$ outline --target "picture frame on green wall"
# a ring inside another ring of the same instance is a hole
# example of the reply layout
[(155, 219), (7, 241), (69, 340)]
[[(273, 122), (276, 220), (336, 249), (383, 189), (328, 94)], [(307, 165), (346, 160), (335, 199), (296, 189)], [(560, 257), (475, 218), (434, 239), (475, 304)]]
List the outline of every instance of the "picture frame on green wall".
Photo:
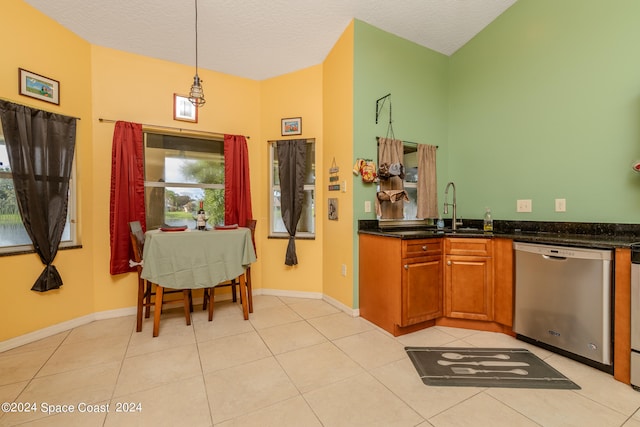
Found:
[(59, 81), (43, 76), (25, 69), (19, 68), (19, 91), (20, 95), (26, 96), (51, 103), (59, 105), (60, 101), (60, 85)]

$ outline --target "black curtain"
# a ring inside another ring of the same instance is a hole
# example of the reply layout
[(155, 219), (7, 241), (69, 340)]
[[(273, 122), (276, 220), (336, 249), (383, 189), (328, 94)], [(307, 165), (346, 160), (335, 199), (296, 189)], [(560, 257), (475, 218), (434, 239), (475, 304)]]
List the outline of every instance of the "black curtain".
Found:
[(289, 266), (298, 264), (295, 245), (295, 237), (297, 225), (301, 214), (304, 197), (304, 181), (306, 165), (306, 140), (287, 140), (277, 142), (277, 152), (279, 168), (279, 174), (281, 193), (281, 211), (284, 224), (290, 236), (287, 248), (285, 260), (285, 264)]
[(59, 288), (63, 283), (59, 273), (53, 264), (66, 222), (69, 184), (76, 140), (76, 119), (0, 100), (0, 118), (9, 159), (18, 206), (25, 227), (42, 262), (46, 266), (31, 289), (37, 291), (43, 292)]

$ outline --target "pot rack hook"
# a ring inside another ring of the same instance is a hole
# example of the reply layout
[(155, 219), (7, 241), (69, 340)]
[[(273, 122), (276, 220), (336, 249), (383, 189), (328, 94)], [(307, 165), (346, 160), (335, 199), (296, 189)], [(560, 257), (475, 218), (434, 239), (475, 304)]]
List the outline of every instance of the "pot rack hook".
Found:
[(376, 100), (376, 116), (375, 123), (378, 124), (379, 116), (380, 116), (380, 112), (386, 100), (387, 97), (388, 99), (391, 95), (390, 93)]

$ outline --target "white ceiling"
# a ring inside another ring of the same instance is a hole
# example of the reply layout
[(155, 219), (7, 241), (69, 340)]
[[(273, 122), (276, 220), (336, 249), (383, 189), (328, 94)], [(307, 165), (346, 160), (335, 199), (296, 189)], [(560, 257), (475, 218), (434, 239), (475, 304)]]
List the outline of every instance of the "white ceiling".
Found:
[[(198, 67), (257, 80), (261, 80), (305, 68), (322, 62), (352, 19), (356, 18), (381, 29), (446, 55), (451, 55), (513, 4), (517, 0), (198, 0)], [(93, 44), (174, 62), (195, 66), (195, 0), (24, 0), (29, 4)]]

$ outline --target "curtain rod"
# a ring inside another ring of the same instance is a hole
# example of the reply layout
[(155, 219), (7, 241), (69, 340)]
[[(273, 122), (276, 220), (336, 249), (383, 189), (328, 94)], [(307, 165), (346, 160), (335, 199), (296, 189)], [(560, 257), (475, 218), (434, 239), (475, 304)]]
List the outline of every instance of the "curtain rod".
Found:
[[(403, 140), (402, 142), (406, 144), (418, 145), (422, 145), (423, 144), (415, 142), (409, 141), (407, 141)], [(382, 137), (376, 137), (376, 139), (379, 143), (379, 139)], [(436, 148), (439, 148), (438, 144), (437, 146), (436, 144)]]
[[(157, 125), (141, 123), (142, 126), (159, 129), (176, 130), (183, 132), (199, 133), (219, 137), (224, 137), (225, 134), (199, 130), (193, 129), (187, 129), (174, 127)], [(112, 119), (98, 118), (99, 122), (106, 123), (115, 123), (118, 121)], [(250, 136), (244, 136), (248, 139), (250, 139)]]
[[(287, 141), (292, 139), (283, 139), (281, 140), (268, 140), (267, 142), (270, 144), (276, 143), (280, 141)], [(315, 141), (315, 138), (301, 138), (301, 140), (305, 140), (307, 144)]]
[(26, 107), (43, 111), (48, 113), (55, 114), (72, 118), (77, 120), (81, 120), (81, 118), (64, 114), (59, 112), (55, 112), (47, 110), (31, 105), (18, 102), (8, 99), (1, 97), (0, 96), (0, 100), (2, 100), (8, 102)]

